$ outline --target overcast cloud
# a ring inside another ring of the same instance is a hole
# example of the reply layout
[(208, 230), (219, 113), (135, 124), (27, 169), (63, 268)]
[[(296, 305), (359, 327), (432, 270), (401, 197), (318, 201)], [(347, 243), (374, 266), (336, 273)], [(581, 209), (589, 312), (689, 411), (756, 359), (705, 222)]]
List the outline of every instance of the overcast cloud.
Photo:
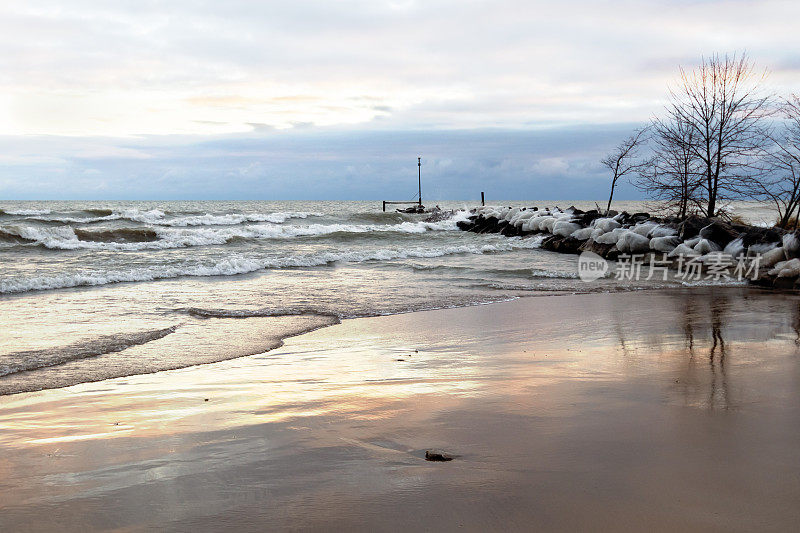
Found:
[[(443, 194), (465, 199), (474, 186), (493, 180), (509, 199), (522, 186), (527, 193), (554, 186), (551, 196), (593, 197), (603, 174), (596, 160), (632, 128), (658, 112), (679, 65), (691, 67), (705, 54), (747, 51), (759, 66), (770, 68), (770, 84), (780, 92), (800, 92), (800, 39), (796, 31), (800, 3), (771, 1), (573, 2), (409, 0), (299, 0), (291, 2), (112, 1), (52, 1), (5, 2), (0, 7), (0, 197), (232, 197), (254, 190), (265, 197), (380, 198), (419, 153), (426, 157)], [(291, 190), (300, 179), (314, 188)]]

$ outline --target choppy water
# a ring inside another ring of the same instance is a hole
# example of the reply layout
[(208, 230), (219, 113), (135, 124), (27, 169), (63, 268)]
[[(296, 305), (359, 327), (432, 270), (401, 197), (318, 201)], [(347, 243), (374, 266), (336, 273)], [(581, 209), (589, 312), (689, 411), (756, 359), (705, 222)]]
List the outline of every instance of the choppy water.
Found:
[[(516, 238), (460, 232), (455, 225), (462, 213), (442, 222), (426, 223), (423, 216), (381, 212), (379, 202), (0, 202), (0, 394), (178, 367), (268, 350), (267, 336), (295, 333), (329, 324), (333, 319), (478, 304), (553, 291), (579, 292), (654, 287), (660, 282), (621, 283), (609, 278), (588, 285), (577, 279), (576, 257), (539, 250), (540, 237)], [(755, 223), (767, 223), (773, 215), (760, 204), (739, 204), (737, 211)], [(644, 210), (641, 202), (616, 203), (616, 209)], [(464, 203), (441, 204), (444, 209), (465, 209)], [(594, 204), (575, 202), (576, 207), (588, 209)], [(555, 205), (543, 202), (524, 202), (528, 205)]]

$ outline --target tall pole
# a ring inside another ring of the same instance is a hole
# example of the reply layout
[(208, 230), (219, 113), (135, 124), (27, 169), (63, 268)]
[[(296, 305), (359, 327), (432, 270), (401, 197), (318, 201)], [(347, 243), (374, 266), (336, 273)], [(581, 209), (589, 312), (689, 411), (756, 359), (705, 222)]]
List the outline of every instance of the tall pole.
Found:
[(419, 190), (419, 204), (420, 208), (422, 206), (421, 185), (421, 157), (418, 157), (418, 170)]

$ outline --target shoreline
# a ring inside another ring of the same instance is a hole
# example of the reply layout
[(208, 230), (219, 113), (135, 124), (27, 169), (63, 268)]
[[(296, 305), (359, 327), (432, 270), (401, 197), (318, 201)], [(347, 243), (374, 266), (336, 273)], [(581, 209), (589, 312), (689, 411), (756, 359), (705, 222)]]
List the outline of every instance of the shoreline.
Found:
[[(792, 422), (799, 413), (797, 342), (800, 337), (800, 297), (795, 294), (740, 287), (562, 295), (558, 298), (521, 298), (503, 303), (350, 320), (292, 338), (268, 353), (210, 364), (0, 398), (4, 456), (0, 524), (9, 530), (34, 531), (57, 525), (68, 532), (115, 528), (182, 530), (226, 527), (255, 531), (264, 527), (386, 529), (486, 530), (503, 523), (511, 530), (593, 528), (675, 530), (780, 530), (800, 519), (795, 503), (800, 494), (800, 470), (795, 459), (800, 429)], [(458, 456), (448, 464), (424, 461), (427, 449), (440, 449)]]
[[(266, 354), (282, 347), (288, 339), (340, 324), (345, 321), (436, 311), (496, 305), (528, 298), (557, 297), (596, 294), (615, 294), (646, 291), (671, 291), (694, 290), (712, 287), (725, 290), (742, 288), (742, 285), (734, 284), (700, 284), (677, 286), (630, 286), (600, 287), (594, 290), (572, 291), (559, 289), (530, 291), (514, 297), (488, 301), (368, 315), (343, 317), (324, 314), (295, 314), (259, 316), (210, 316), (196, 317), (201, 325), (210, 325), (220, 321), (240, 326), (250, 321), (250, 328), (240, 328), (244, 332), (260, 327), (266, 336), (259, 343), (260, 348), (251, 348), (250, 352), (208, 356), (208, 360), (199, 362), (166, 364), (159, 367), (135, 371), (123, 370), (112, 370), (105, 375), (89, 379), (61, 377), (63, 369), (69, 371), (70, 361), (49, 367), (37, 367), (30, 370), (34, 372), (43, 370), (52, 372), (53, 376), (39, 376), (41, 380), (52, 385), (36, 388), (25, 383), (19, 384), (17, 378), (25, 379), (27, 371), (22, 371), (0, 376), (0, 399), (13, 395), (61, 389), (88, 383), (96, 383), (111, 379), (132, 377), (213, 364), (226, 361)], [(118, 356), (126, 357), (133, 352), (135, 357), (137, 352), (150, 359), (160, 351), (181, 349), (181, 345), (175, 342), (176, 336), (167, 335), (142, 344), (132, 345), (120, 351), (107, 352), (80, 358), (76, 362), (95, 357)], [(296, 324), (285, 325), (279, 333), (271, 331), (279, 326), (271, 323), (282, 321), (310, 321), (310, 325)], [(216, 331), (210, 341), (219, 344), (228, 331)], [(789, 289), (775, 289), (768, 287), (757, 287), (767, 292), (792, 293)], [(166, 328), (178, 331), (185, 327), (185, 323)], [(92, 287), (82, 287), (78, 290), (92, 290)], [(70, 291), (76, 288), (62, 289)], [(181, 331), (183, 337), (187, 332)]]

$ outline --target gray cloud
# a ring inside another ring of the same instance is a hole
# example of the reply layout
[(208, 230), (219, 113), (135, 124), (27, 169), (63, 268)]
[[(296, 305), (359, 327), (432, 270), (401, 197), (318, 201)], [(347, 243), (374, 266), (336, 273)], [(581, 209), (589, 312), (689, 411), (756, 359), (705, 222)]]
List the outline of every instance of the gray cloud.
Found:
[[(45, 198), (164, 199), (363, 199), (403, 198), (415, 195), (416, 157), (422, 155), (425, 195), (432, 200), (475, 199), (482, 190), (494, 198), (549, 198), (582, 196), (589, 200), (605, 196), (608, 178), (598, 162), (603, 153), (631, 131), (632, 125), (623, 125), (541, 129), (537, 131), (491, 130), (382, 132), (351, 130), (311, 130), (292, 132), (254, 132), (250, 134), (207, 137), (156, 136), (122, 139), (39, 137), (26, 144), (13, 137), (0, 138), (0, 151), (8, 156), (0, 171), (0, 194), (7, 199)], [(633, 191), (623, 188), (619, 198), (635, 196)]]

